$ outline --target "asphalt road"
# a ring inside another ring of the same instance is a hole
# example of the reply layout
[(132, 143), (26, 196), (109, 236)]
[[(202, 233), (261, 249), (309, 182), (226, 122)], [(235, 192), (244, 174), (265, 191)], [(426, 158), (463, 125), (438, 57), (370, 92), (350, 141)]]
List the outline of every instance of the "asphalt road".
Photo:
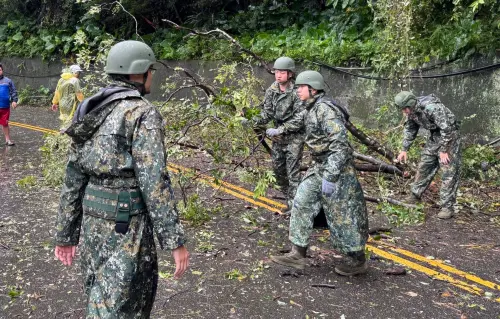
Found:
[[(209, 181), (197, 190), (201, 196), (212, 201), (216, 209), (211, 214), (212, 220), (202, 227), (187, 227), (190, 240), (187, 246), (192, 253), (191, 270), (181, 281), (174, 281), (169, 278), (172, 271), (172, 260), (168, 252), (160, 252), (160, 283), (152, 318), (495, 318), (500, 319), (500, 228), (496, 219), (484, 215), (464, 212), (448, 222), (430, 218), (424, 225), (395, 230), (384, 241), (371, 241), (368, 248), (371, 252), (370, 269), (367, 275), (349, 278), (337, 276), (333, 271), (333, 265), (340, 256), (329, 248), (328, 239), (324, 232), (315, 232), (308, 258), (309, 265), (304, 272), (296, 272), (271, 263), (268, 257), (287, 245), (287, 220), (271, 212), (278, 204), (272, 200), (254, 199), (232, 184), (215, 191)], [(41, 156), (39, 150), (44, 132), (58, 129), (57, 115), (47, 109), (20, 107), (12, 113), (12, 138), (17, 144), (13, 147), (0, 146), (0, 318), (83, 318), (85, 311), (85, 298), (82, 292), (78, 267), (65, 267), (53, 258), (53, 237), (59, 190), (45, 187), (20, 188), (16, 183), (27, 176), (41, 177), (40, 168)], [(374, 225), (380, 222), (380, 216), (372, 215), (369, 220)], [(405, 269), (405, 275), (391, 275), (387, 272)], [(175, 175), (178, 165), (170, 170)], [(187, 158), (182, 164), (189, 167)]]

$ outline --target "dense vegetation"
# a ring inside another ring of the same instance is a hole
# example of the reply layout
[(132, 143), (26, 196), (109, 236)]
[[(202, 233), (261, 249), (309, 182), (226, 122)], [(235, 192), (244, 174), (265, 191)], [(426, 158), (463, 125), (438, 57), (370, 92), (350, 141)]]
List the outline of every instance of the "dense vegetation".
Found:
[[(148, 0), (138, 1), (53, 0), (11, 1), (0, 0), (6, 10), (0, 12), (0, 56), (41, 56), (48, 60), (78, 61), (88, 70), (89, 64), (100, 64), (111, 44), (120, 39), (140, 38), (152, 45), (159, 59), (200, 59), (220, 61), (212, 81), (178, 67), (172, 69), (171, 75), (162, 81), (166, 99), (157, 103), (168, 124), (166, 128), (169, 158), (175, 162), (202, 152), (210, 156), (214, 161), (205, 173), (218, 180), (234, 175), (241, 181), (254, 186), (255, 196), (263, 195), (276, 182), (267, 162), (268, 156), (259, 145), (261, 141), (251, 129), (241, 126), (241, 113), (257, 112), (260, 98), (256, 93), (263, 90), (262, 79), (257, 78), (249, 61), (255, 62), (224, 38), (216, 36), (192, 36), (184, 29), (176, 29), (162, 19), (168, 19), (184, 27), (204, 31), (222, 29), (243, 45), (269, 62), (281, 55), (345, 66), (368, 66), (393, 78), (407, 75), (409, 70), (432, 59), (445, 60), (464, 59), (475, 54), (494, 55), (500, 36), (500, 3), (492, 0), (463, 1), (459, 0), (387, 0), (243, 1), (215, 0), (171, 1)], [(47, 136), (42, 150), (44, 183), (51, 186), (60, 185), (64, 172), (65, 156), (69, 141), (65, 135)], [(483, 147), (478, 157), (476, 148), (465, 152), (463, 176), (474, 177), (484, 183), (498, 178), (498, 157), (490, 147)], [(175, 184), (181, 188), (183, 217), (196, 225), (209, 218), (206, 212), (200, 215), (201, 200), (192, 187), (198, 183), (198, 175), (184, 172), (176, 175)], [(385, 105), (374, 115), (387, 133), (361, 128), (393, 150), (397, 150), (401, 142), (401, 130), (389, 129), (398, 125), (399, 117), (394, 115), (396, 110)], [(405, 188), (405, 180), (397, 177), (390, 181), (379, 175), (374, 184), (366, 188), (382, 197), (399, 195), (394, 189)], [(398, 215), (396, 223), (412, 223), (422, 221), (422, 212), (408, 212), (383, 204), (381, 210), (392, 216)], [(102, 82), (101, 68), (97, 65), (93, 72), (86, 72), (86, 97), (95, 91)], [(378, 156), (353, 139), (353, 144), (358, 152)], [(410, 157), (413, 163), (418, 157), (419, 148), (413, 148)], [(18, 184), (25, 186), (32, 184), (34, 178), (28, 177)], [(34, 94), (30, 88), (20, 95), (29, 96)], [(189, 91), (189, 97), (176, 93)], [(40, 88), (35, 95), (43, 94)]]
[(419, 65), (433, 58), (448, 60), (467, 57), (474, 54), (489, 55), (495, 54), (500, 36), (500, 2), (493, 0), (327, 0), (247, 1), (221, 0), (170, 1), (148, 0), (141, 1), (63, 0), (0, 0), (3, 9), (0, 13), (0, 56), (41, 56), (46, 59), (74, 59), (80, 52), (96, 52), (114, 40), (140, 37), (153, 46), (160, 59), (194, 59), (227, 60), (240, 59), (240, 53), (225, 40), (214, 37), (186, 37), (188, 32), (174, 29), (162, 19), (169, 19), (181, 25), (201, 30), (222, 29), (236, 38), (246, 47), (270, 61), (279, 56), (285, 54), (294, 58), (319, 61), (346, 66), (372, 66), (381, 71), (397, 72)]

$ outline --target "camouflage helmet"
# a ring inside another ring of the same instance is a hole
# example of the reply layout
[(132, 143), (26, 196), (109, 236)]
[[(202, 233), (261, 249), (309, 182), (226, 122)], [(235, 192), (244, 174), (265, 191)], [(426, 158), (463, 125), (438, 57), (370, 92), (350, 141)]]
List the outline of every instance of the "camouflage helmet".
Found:
[(402, 91), (396, 95), (394, 99), (396, 107), (399, 109), (410, 108), (414, 107), (417, 101), (417, 99), (415, 95), (411, 92), (407, 91)]
[(142, 42), (131, 40), (123, 41), (116, 44), (111, 48), (108, 54), (105, 69), (106, 74), (120, 74), (124, 75), (135, 74), (141, 74), (146, 73), (151, 66), (157, 61), (151, 48), (146, 44)]
[(277, 59), (274, 64), (273, 69), (278, 70), (287, 70), (293, 72), (295, 72), (295, 65), (294, 60), (288, 57), (281, 57)]
[(296, 85), (308, 85), (312, 88), (316, 90), (324, 90), (325, 88), (324, 78), (323, 77), (319, 72), (315, 71), (307, 70), (309, 71), (304, 71), (299, 74), (295, 82)]

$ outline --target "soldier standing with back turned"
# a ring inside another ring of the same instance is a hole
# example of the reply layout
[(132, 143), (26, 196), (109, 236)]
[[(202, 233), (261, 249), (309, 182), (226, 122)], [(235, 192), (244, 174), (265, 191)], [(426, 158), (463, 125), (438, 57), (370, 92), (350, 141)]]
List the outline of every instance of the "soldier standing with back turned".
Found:
[(150, 91), (156, 58), (150, 47), (139, 41), (123, 41), (113, 46), (108, 55), (105, 70), (117, 83), (100, 90), (97, 94), (85, 100), (79, 105), (72, 123), (66, 131), (72, 140), (60, 202), (57, 225), (55, 256), (66, 265), (71, 265), (80, 238), (80, 228), (83, 233), (80, 250), (82, 269), (85, 280), (85, 288), (88, 299), (86, 313), (87, 318), (149, 318), (157, 289), (158, 273), (157, 255), (154, 238), (155, 233), (161, 248), (171, 250), (176, 264), (175, 278), (180, 278), (188, 266), (189, 254), (184, 246), (185, 238), (173, 200), (173, 195), (166, 167), (166, 154), (163, 142), (164, 134), (163, 120), (157, 108), (142, 97)]
[(453, 113), (434, 95), (416, 97), (412, 92), (403, 91), (395, 96), (395, 104), (407, 117), (404, 127), (404, 136), (402, 144), (402, 150), (397, 157), (398, 161), (407, 162), (407, 153), (416, 137), (420, 127), (429, 130), (430, 134), (423, 149), (415, 180), (411, 187), (411, 193), (406, 200), (411, 203), (417, 203), (439, 169), (443, 169), (442, 178), (442, 183), (440, 191), (441, 209), (437, 217), (443, 219), (450, 219), (454, 214), (453, 207), (456, 201), (456, 196), (458, 188), (461, 159), (461, 144), (458, 124)]

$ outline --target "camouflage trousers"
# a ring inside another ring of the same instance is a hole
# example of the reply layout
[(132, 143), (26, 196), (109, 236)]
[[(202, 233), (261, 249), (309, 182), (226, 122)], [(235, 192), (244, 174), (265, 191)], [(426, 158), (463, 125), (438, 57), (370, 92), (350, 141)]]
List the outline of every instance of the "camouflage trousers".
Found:
[(286, 195), (288, 207), (291, 207), (296, 191), (301, 179), (300, 166), (302, 158), (304, 145), (304, 135), (294, 134), (284, 137), (283, 140), (273, 142), (272, 147), (272, 164), (277, 183), (281, 190)]
[(461, 160), (461, 139), (457, 136), (452, 143), (452, 145), (448, 154), (450, 158), (450, 163), (447, 165), (443, 165), (439, 163), (439, 142), (429, 139), (423, 149), (415, 180), (411, 187), (411, 190), (413, 194), (420, 198), (429, 185), (440, 168), (442, 169), (442, 182), (440, 190), (440, 203), (441, 207), (452, 208), (456, 201), (456, 196), (459, 184)]
[(116, 223), (112, 220), (107, 220), (84, 214), (83, 229), (83, 238), (81, 250), (81, 265), (85, 280), (85, 291), (88, 297), (86, 318), (149, 318), (156, 292), (158, 278), (157, 257), (153, 234), (153, 226), (147, 214), (132, 216), (128, 232), (124, 234), (116, 233), (114, 228)]
[(309, 245), (309, 239), (313, 229), (313, 221), (323, 207), (327, 221), (333, 246), (337, 250), (345, 254), (352, 252), (363, 251), (368, 238), (368, 220), (365, 202), (361, 186), (358, 181), (354, 167), (350, 164), (347, 169), (341, 174), (336, 184), (336, 189), (331, 197), (325, 197), (322, 193), (321, 189), (322, 185), (322, 174), (317, 173), (309, 174), (302, 180), (297, 190), (291, 214), (289, 233), (289, 239), (295, 246), (306, 247)]

